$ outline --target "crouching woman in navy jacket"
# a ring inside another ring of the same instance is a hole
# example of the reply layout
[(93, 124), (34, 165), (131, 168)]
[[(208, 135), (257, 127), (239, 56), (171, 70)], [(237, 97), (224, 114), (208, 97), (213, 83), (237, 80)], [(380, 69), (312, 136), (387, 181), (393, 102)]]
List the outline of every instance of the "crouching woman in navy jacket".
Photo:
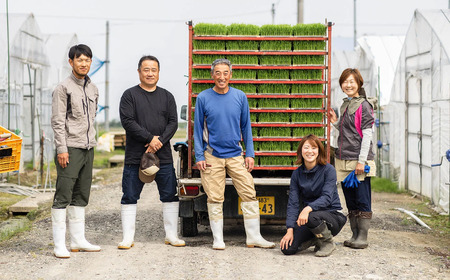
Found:
[(281, 251), (286, 255), (290, 255), (294, 254), (298, 251), (304, 250), (315, 244), (316, 246), (315, 255), (319, 257), (325, 257), (330, 255), (336, 248), (332, 238), (339, 233), (346, 222), (347, 218), (341, 211), (342, 210), (336, 184), (336, 171), (334, 167), (326, 162), (326, 156), (324, 147), (318, 137), (314, 135), (309, 135), (302, 139), (297, 150), (297, 164), (300, 164), (299, 168), (294, 171), (291, 178), (286, 224), (287, 232), (281, 240), (280, 245)]

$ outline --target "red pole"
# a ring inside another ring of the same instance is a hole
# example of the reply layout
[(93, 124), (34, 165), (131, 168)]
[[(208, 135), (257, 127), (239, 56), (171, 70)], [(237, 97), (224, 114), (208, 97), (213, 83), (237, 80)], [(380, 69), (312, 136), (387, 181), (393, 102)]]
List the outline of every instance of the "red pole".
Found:
[(193, 132), (192, 115), (192, 66), (193, 62), (192, 58), (193, 48), (193, 28), (192, 21), (189, 21), (189, 65), (188, 96), (188, 111), (187, 109), (188, 115), (188, 170), (188, 178), (192, 178), (192, 154), (193, 150), (192, 143)]
[(326, 110), (327, 114), (327, 137), (326, 135), (327, 141), (327, 161), (330, 162), (330, 139), (331, 123), (328, 117), (329, 113), (330, 113), (331, 103), (331, 54), (332, 56), (331, 50), (332, 28), (332, 22), (328, 22), (328, 58), (327, 79), (327, 106)]

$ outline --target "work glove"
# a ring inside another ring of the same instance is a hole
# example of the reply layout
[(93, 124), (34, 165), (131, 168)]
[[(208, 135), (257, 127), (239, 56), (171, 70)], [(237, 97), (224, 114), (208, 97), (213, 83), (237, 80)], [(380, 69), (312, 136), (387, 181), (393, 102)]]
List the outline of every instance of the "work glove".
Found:
[[(343, 181), (343, 185), (348, 188), (357, 188), (361, 182), (358, 180), (354, 169)], [(364, 168), (364, 172), (367, 173), (371, 172), (370, 171), (370, 166), (366, 165)]]

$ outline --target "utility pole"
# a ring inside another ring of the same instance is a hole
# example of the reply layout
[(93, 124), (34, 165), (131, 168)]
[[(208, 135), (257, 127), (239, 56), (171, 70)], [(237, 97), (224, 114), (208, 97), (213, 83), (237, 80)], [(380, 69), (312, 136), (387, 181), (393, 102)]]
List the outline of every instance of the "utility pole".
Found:
[(271, 8), (272, 16), (272, 24), (276, 23), (275, 22), (275, 5), (276, 4), (272, 3), (272, 10)]
[(353, 17), (354, 24), (353, 22), (354, 31), (354, 35), (353, 39), (354, 43), (354, 47), (356, 47), (357, 34), (356, 25), (356, 0), (354, 0), (354, 6), (353, 13), (354, 19)]
[(302, 0), (297, 0), (297, 23), (302, 24), (304, 23), (304, 1)]
[(109, 21), (107, 21), (106, 24), (106, 41), (105, 64), (105, 132), (109, 132), (109, 81)]

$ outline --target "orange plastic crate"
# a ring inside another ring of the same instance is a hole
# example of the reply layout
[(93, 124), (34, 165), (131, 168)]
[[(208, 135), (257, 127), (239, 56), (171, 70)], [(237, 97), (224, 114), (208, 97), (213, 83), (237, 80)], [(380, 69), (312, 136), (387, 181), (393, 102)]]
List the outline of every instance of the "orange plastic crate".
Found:
[(0, 146), (6, 146), (12, 148), (12, 155), (0, 158), (0, 173), (2, 173), (19, 170), (20, 166), (21, 147), (22, 143), (22, 138), (13, 133), (6, 129), (0, 126), (0, 134), (11, 133), (11, 137), (3, 141), (0, 141)]

